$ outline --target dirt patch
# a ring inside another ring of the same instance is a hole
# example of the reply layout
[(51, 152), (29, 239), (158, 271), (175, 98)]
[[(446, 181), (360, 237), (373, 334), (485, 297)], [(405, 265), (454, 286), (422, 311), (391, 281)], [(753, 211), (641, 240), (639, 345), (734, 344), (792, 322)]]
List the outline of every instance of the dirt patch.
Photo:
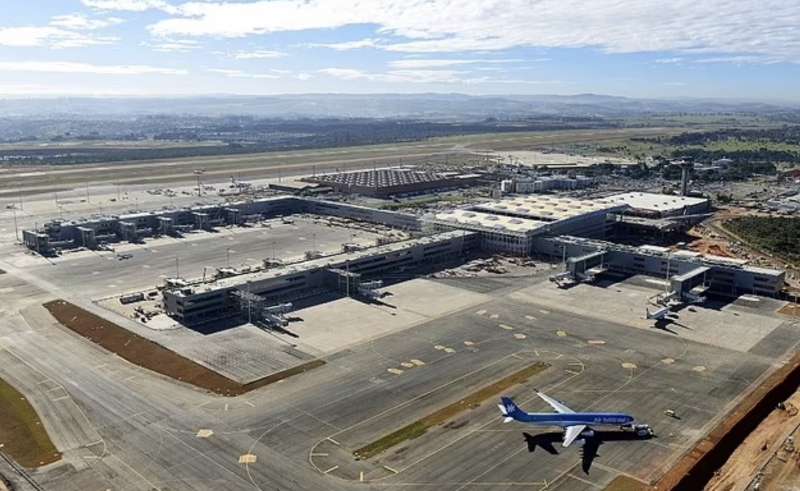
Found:
[(796, 304), (787, 304), (782, 308), (778, 310), (779, 314), (800, 318), (800, 305)]
[(650, 489), (648, 486), (637, 480), (627, 476), (619, 475), (604, 488), (604, 491), (644, 491)]
[(188, 384), (225, 396), (236, 396), (323, 365), (325, 361), (315, 360), (287, 370), (273, 374), (246, 384), (241, 384), (207, 368), (162, 346), (64, 300), (54, 300), (43, 305), (64, 326), (134, 364)]
[(541, 372), (551, 365), (541, 362), (537, 362), (471, 394), (457, 402), (451, 404), (377, 440), (355, 451), (354, 456), (358, 459), (368, 459), (402, 442), (416, 438), (424, 434), (429, 428), (446, 422), (467, 409), (474, 409), (487, 399), (505, 391), (512, 386), (526, 382), (530, 377)]
[[(800, 404), (800, 393), (796, 392), (793, 396), (771, 412), (767, 418), (749, 435), (735, 451), (724, 465), (714, 476), (706, 487), (706, 491), (723, 491), (745, 486), (757, 478), (758, 471), (765, 466), (773, 456), (788, 463), (790, 468), (796, 468), (796, 449), (793, 441), (788, 442), (787, 438), (800, 424), (800, 414), (797, 408)], [(762, 479), (761, 484), (763, 489), (774, 489), (766, 486), (767, 482)], [(783, 472), (776, 472), (775, 476), (779, 480), (782, 476)], [(775, 481), (774, 488), (780, 489)], [(788, 486), (782, 489), (795, 489)]]
[(693, 490), (702, 488), (742, 443), (770, 413), (779, 402), (783, 401), (798, 388), (800, 380), (800, 353), (796, 353), (790, 361), (774, 372), (757, 387), (748, 394), (733, 410), (722, 418), (719, 423), (705, 438), (700, 441), (661, 478), (656, 485), (657, 490)]
[(0, 442), (3, 446), (2, 450), (21, 465), (27, 468), (34, 468), (60, 460), (61, 456), (50, 439), (36, 412), (24, 396), (8, 383), (0, 379)]

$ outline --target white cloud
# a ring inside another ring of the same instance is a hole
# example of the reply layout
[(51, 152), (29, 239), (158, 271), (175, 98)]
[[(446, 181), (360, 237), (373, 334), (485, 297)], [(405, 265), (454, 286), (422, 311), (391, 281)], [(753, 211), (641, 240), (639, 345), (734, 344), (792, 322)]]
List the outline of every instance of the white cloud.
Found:
[(174, 75), (186, 75), (188, 72), (184, 70), (156, 67), (144, 65), (99, 65), (76, 62), (56, 62), (52, 61), (38, 62), (34, 61), (4, 62), (0, 61), (0, 70), (11, 72), (68, 73), (96, 74), (105, 75), (138, 75), (151, 74)]
[(277, 74), (273, 73), (251, 73), (233, 69), (208, 69), (209, 72), (214, 73), (221, 74), (227, 77), (232, 78), (266, 79), (276, 79), (281, 77)]
[(178, 14), (178, 9), (167, 2), (162, 0), (81, 0), (85, 6), (99, 10), (118, 11), (141, 12), (152, 9), (159, 10), (172, 14)]
[(673, 57), (669, 58), (662, 58), (654, 60), (656, 62), (654, 63), (663, 64), (677, 64), (681, 63), (685, 60), (684, 59), (680, 57)]
[(339, 51), (343, 51), (366, 48), (380, 48), (384, 45), (379, 40), (371, 38), (365, 38), (365, 39), (350, 41), (335, 43), (308, 43), (302, 46), (307, 47), (319, 47), (333, 49)]
[(327, 75), (337, 78), (347, 80), (369, 79), (371, 75), (361, 70), (345, 68), (337, 68), (333, 67), (331, 68), (326, 68), (318, 70), (318, 72)]
[(83, 33), (52, 26), (32, 27), (29, 27), (12, 27), (0, 28), (0, 46), (19, 47), (35, 47), (46, 46), (57, 49), (83, 47), (96, 45), (111, 44), (119, 39), (111, 36), (93, 36)]
[(404, 59), (392, 61), (388, 64), (394, 69), (403, 69), (432, 68), (474, 64), (488, 64), (511, 63), (516, 63), (526, 61), (522, 59)]
[[(150, 25), (151, 32), (160, 36), (195, 36), (238, 37), (276, 32), (335, 28), (350, 25), (376, 25), (381, 38), (394, 39), (393, 44), (361, 41), (361, 47), (373, 46), (392, 51), (426, 53), (509, 49), (517, 46), (595, 48), (610, 53), (661, 52), (768, 57), (786, 61), (800, 61), (800, 2), (784, 0), (689, 0), (621, 2), (617, 0), (595, 0), (589, 5), (583, 0), (462, 0), (267, 0), (249, 2), (217, 1), (190, 2), (166, 6), (159, 0), (82, 0), (89, 4), (134, 4), (138, 7), (152, 4), (174, 16)], [(353, 49), (357, 42), (339, 43), (340, 49)]]
[(233, 54), (232, 58), (240, 60), (261, 59), (271, 59), (285, 57), (286, 53), (278, 51), (270, 50), (257, 50), (255, 51), (241, 51)]
[(169, 39), (163, 41), (154, 43), (146, 42), (142, 43), (142, 46), (148, 47), (154, 51), (159, 52), (174, 52), (183, 53), (199, 48), (199, 42), (195, 40), (175, 39), (176, 40)]
[(702, 58), (693, 60), (694, 63), (719, 63), (742, 64), (772, 64), (781, 62), (781, 59), (776, 57), (768, 56), (740, 55), (742, 56), (723, 56)]
[(93, 30), (107, 28), (124, 22), (124, 19), (113, 17), (98, 19), (93, 19), (81, 14), (67, 14), (53, 17), (50, 22), (51, 26), (74, 30)]

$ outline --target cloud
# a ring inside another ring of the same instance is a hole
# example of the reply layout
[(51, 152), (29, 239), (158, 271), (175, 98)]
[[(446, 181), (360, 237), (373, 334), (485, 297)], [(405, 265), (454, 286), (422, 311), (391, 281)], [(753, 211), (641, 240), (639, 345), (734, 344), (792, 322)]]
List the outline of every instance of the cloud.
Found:
[(82, 4), (88, 7), (99, 10), (118, 11), (143, 12), (151, 9), (163, 11), (172, 14), (180, 13), (178, 9), (165, 1), (161, 0), (81, 0)]
[(678, 64), (683, 62), (685, 58), (679, 57), (672, 57), (670, 58), (661, 58), (654, 60), (655, 63), (662, 64)]
[(527, 61), (523, 59), (405, 59), (392, 61), (389, 64), (392, 68), (399, 69), (433, 68), (473, 64), (486, 64), (515, 63)]
[(81, 14), (69, 14), (52, 17), (49, 25), (72, 30), (93, 30), (107, 28), (124, 22), (124, 18), (110, 17), (102, 19), (93, 19)]
[(286, 53), (278, 51), (270, 50), (258, 50), (254, 51), (241, 51), (233, 54), (232, 58), (240, 60), (261, 59), (270, 59), (279, 58), (287, 56)]
[(622, 2), (615, 0), (594, 0), (589, 8), (584, 0), (454, 0), (260, 0), (246, 3), (230, 1), (197, 1), (168, 5), (159, 0), (82, 0), (89, 4), (131, 4), (141, 8), (146, 4), (170, 13), (171, 17), (148, 27), (157, 36), (187, 36), (240, 37), (278, 32), (336, 28), (352, 25), (373, 25), (384, 43), (371, 39), (326, 45), (335, 49), (354, 49), (358, 47), (376, 47), (390, 51), (424, 53), (447, 52), (494, 51), (526, 46), (539, 47), (593, 48), (609, 53), (663, 52), (718, 55), (746, 55), (793, 62), (800, 61), (800, 3), (786, 0), (689, 0)]
[(251, 73), (233, 69), (208, 69), (207, 71), (214, 73), (221, 74), (227, 77), (232, 78), (266, 79), (276, 79), (281, 77), (277, 74), (273, 73)]
[(75, 73), (109, 75), (138, 75), (151, 74), (174, 75), (186, 75), (188, 72), (184, 70), (156, 67), (144, 65), (99, 65), (76, 62), (64, 62), (48, 61), (40, 62), (32, 61), (6, 62), (0, 61), (0, 70), (10, 72), (68, 73)]
[(718, 63), (741, 64), (769, 64), (780, 63), (782, 59), (769, 56), (752, 56), (742, 55), (740, 56), (724, 56), (701, 58), (693, 60), (694, 63)]
[(308, 43), (302, 46), (307, 47), (317, 47), (333, 49), (339, 51), (343, 51), (367, 48), (382, 48), (383, 44), (379, 40), (371, 38), (365, 38), (365, 39), (350, 41), (335, 43)]
[(98, 18), (91, 18), (81, 14), (66, 14), (52, 17), (48, 25), (38, 26), (0, 27), (0, 46), (19, 47), (48, 47), (56, 49), (84, 47), (98, 45), (111, 44), (119, 40), (116, 36), (100, 36), (86, 32), (104, 29), (124, 22), (124, 20), (116, 17)]
[(159, 52), (173, 52), (184, 53), (196, 49), (200, 46), (198, 41), (194, 40), (176, 39), (171, 39), (153, 43), (149, 42), (144, 42), (140, 44), (143, 46), (148, 47), (154, 51)]
[(34, 47), (47, 46), (55, 49), (85, 47), (95, 45), (111, 44), (119, 39), (111, 36), (93, 36), (80, 32), (68, 30), (53, 26), (43, 26), (39, 27), (31, 26), (29, 27), (12, 27), (0, 28), (0, 46), (19, 47)]

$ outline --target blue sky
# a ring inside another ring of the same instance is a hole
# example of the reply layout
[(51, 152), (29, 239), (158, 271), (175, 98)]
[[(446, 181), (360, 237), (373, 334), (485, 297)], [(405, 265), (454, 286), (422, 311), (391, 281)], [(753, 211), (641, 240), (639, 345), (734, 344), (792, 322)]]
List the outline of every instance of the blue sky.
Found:
[(709, 97), (800, 101), (800, 2), (785, 0), (672, 0), (254, 0), (242, 1), (116, 0), (5, 0), (0, 18), (0, 95), (153, 95), (414, 92), (455, 92), (473, 94), (570, 94), (590, 92), (638, 97)]

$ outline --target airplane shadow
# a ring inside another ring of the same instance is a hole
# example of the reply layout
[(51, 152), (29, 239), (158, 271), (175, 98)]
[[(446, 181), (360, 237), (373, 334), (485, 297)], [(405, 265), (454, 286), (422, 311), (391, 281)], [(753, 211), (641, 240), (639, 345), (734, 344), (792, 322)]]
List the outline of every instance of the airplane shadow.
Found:
[[(594, 436), (584, 438), (584, 443), (581, 448), (581, 467), (584, 473), (588, 475), (593, 462), (600, 455), (598, 453), (600, 446), (607, 442), (620, 441), (642, 440), (656, 437), (641, 437), (632, 432), (622, 431), (595, 431)], [(537, 447), (541, 448), (548, 453), (555, 455), (560, 455), (555, 446), (556, 444), (560, 445), (563, 438), (563, 433), (559, 432), (549, 432), (535, 435), (527, 433), (523, 433), (529, 452), (533, 453)]]

